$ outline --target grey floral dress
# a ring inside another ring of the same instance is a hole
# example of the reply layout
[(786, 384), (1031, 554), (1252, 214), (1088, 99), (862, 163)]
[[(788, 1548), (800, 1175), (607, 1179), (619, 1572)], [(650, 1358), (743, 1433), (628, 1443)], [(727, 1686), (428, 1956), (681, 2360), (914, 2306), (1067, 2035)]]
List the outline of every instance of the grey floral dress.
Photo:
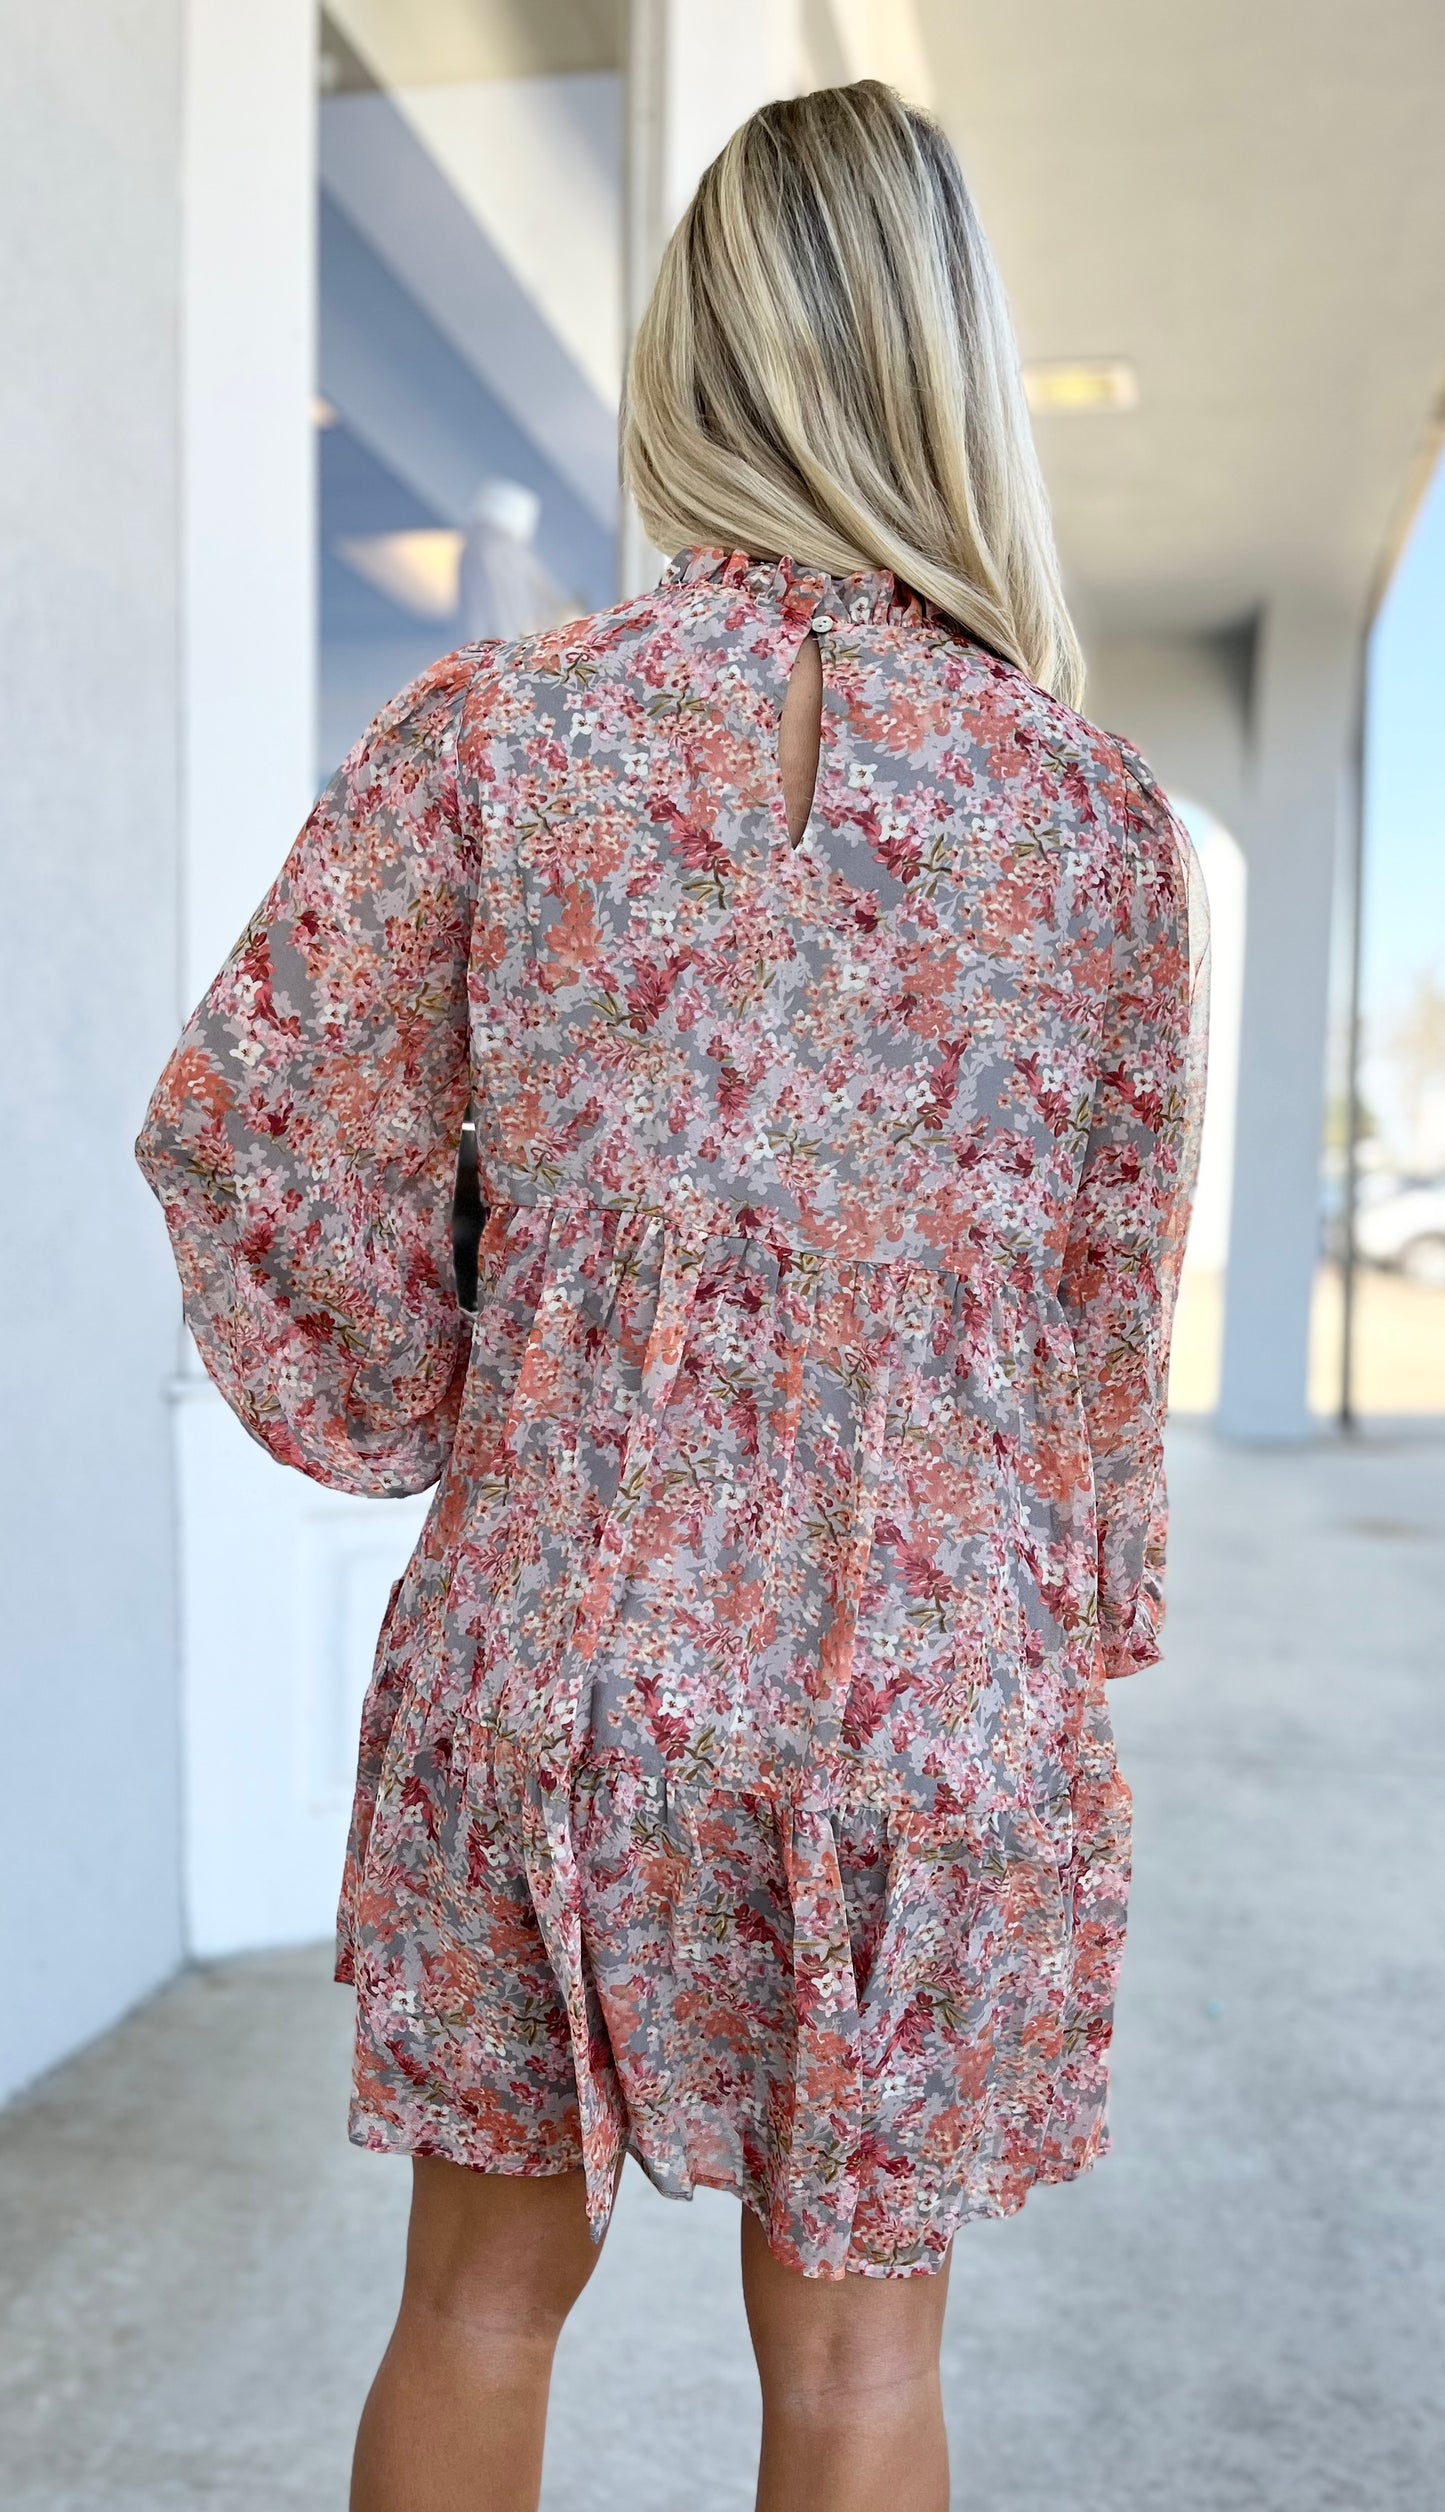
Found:
[[(397, 698), (341, 767), (164, 1073), (139, 1148), (170, 1225), (196, 1342), (229, 1403), (278, 1459), (347, 1492), (437, 1492), (383, 1629), (364, 1717), (338, 1966), (358, 1991), (354, 2139), (510, 2174), (583, 2169), (599, 2234), (628, 2149), (663, 2192), (737, 2191), (783, 2261), (821, 2277), (935, 2269), (961, 2220), (1015, 2210), (1033, 2183), (1075, 2176), (1099, 2155), (1128, 1870), (1128, 1795), (1116, 1767), (1103, 1683), (1156, 1657), (1165, 1518), (1159, 1429), (1198, 1098), (1198, 963), (1186, 840), (1142, 763), (881, 575), (834, 580), (793, 564), (694, 550), (644, 598), (518, 644), (466, 647)], [(823, 658), (822, 765), (806, 831), (790, 845), (776, 757), (781, 697), (807, 635)], [(486, 1213), (475, 1319), (457, 1305), (448, 1224), (459, 1127), (472, 1100)]]

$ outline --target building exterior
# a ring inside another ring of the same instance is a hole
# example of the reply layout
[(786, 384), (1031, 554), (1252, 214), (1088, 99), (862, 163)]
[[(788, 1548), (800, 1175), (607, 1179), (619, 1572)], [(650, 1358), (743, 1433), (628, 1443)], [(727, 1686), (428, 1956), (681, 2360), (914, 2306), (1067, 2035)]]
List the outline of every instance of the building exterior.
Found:
[(7, 1969), (0, 2095), (103, 2028), (184, 1958), (324, 1934), (336, 1885), (359, 1699), (382, 1600), (418, 1525), (422, 1503), (355, 1503), (280, 1473), (245, 1439), (184, 1349), (163, 1229), (130, 1162), (134, 1126), (178, 1024), (260, 895), (321, 780), (382, 701), (436, 653), (485, 627), (516, 632), (645, 580), (652, 559), (617, 499), (614, 428), (625, 336), (669, 227), (716, 146), (768, 94), (866, 73), (887, 76), (938, 111), (959, 142), (1013, 295), (1099, 718), (1134, 736), (1212, 830), (1221, 1015), (1206, 1235), (1227, 1276), (1219, 1427), (1243, 1439), (1303, 1436), (1333, 931), (1351, 843), (1363, 636), (1431, 452), (1445, 357), (1445, 173), (1434, 141), (1445, 84), (1445, 20), (1423, 0), (1162, 13), (1136, 0), (1018, 10), (989, 0), (326, 0), (74, 0), (64, 11), (9, 11), (0, 190), (5, 202), (3, 702), (9, 918), (4, 929), (7, 1383), (5, 1716), (12, 1816), (0, 1841), (0, 1919)]

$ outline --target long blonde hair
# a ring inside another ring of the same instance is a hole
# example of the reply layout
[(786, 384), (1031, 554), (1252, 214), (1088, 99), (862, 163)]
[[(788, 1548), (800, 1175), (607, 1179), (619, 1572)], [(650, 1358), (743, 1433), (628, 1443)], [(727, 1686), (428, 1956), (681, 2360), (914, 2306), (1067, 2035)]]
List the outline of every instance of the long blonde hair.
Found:
[(705, 173), (667, 248), (632, 350), (623, 408), (622, 469), (650, 538), (664, 550), (697, 543), (799, 561), (831, 574), (885, 569), (1046, 688), (1077, 705), (1083, 677), (1079, 645), (1065, 604), (1006, 300), (953, 149), (936, 123), (871, 79), (768, 104), (741, 126)]

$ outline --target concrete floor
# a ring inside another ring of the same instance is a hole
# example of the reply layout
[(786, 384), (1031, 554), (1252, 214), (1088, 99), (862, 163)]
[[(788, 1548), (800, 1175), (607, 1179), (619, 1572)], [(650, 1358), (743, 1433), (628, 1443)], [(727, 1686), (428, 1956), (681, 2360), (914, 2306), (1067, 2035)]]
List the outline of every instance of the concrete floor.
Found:
[[(1419, 1431), (1301, 1454), (1227, 1453), (1189, 1429), (1174, 1441), (1176, 1532), (1168, 1664), (1114, 1694), (1139, 1819), (1135, 1914), (1116, 2056), (1115, 2156), (1079, 2187), (1040, 2193), (1014, 2223), (968, 2229), (958, 2245), (945, 2358), (958, 2506), (1008, 2512), (1429, 2512), (1445, 2503), (1445, 2193), (1438, 2089), (1445, 2074), (1440, 1810), (1445, 1771), (1445, 1446)], [(343, 2141), (348, 2002), (309, 1950), (196, 1971), (0, 2119), (0, 2495), (11, 2512), (341, 2512), (352, 2427), (396, 2297), (407, 2167), (354, 2153)], [(548, 2466), (549, 2512), (747, 2512), (757, 2418), (734, 2271), (735, 2209), (719, 2197), (670, 2207), (630, 2174), (607, 2255), (563, 2345)]]

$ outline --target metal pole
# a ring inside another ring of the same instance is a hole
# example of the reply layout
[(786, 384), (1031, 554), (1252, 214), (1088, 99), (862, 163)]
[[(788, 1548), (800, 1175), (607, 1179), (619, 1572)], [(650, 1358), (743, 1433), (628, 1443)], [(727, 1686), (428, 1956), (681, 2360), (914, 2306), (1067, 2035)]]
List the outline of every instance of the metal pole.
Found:
[(1338, 1422), (1343, 1433), (1358, 1430), (1355, 1394), (1358, 1256), (1356, 1227), (1362, 1109), (1360, 1083), (1362, 1012), (1362, 952), (1366, 824), (1365, 791), (1369, 649), (1373, 611), (1362, 632), (1352, 757), (1350, 911), (1351, 925), (1346, 1050), (1346, 1127), (1343, 1223), (1341, 1246), (1342, 1296)]

